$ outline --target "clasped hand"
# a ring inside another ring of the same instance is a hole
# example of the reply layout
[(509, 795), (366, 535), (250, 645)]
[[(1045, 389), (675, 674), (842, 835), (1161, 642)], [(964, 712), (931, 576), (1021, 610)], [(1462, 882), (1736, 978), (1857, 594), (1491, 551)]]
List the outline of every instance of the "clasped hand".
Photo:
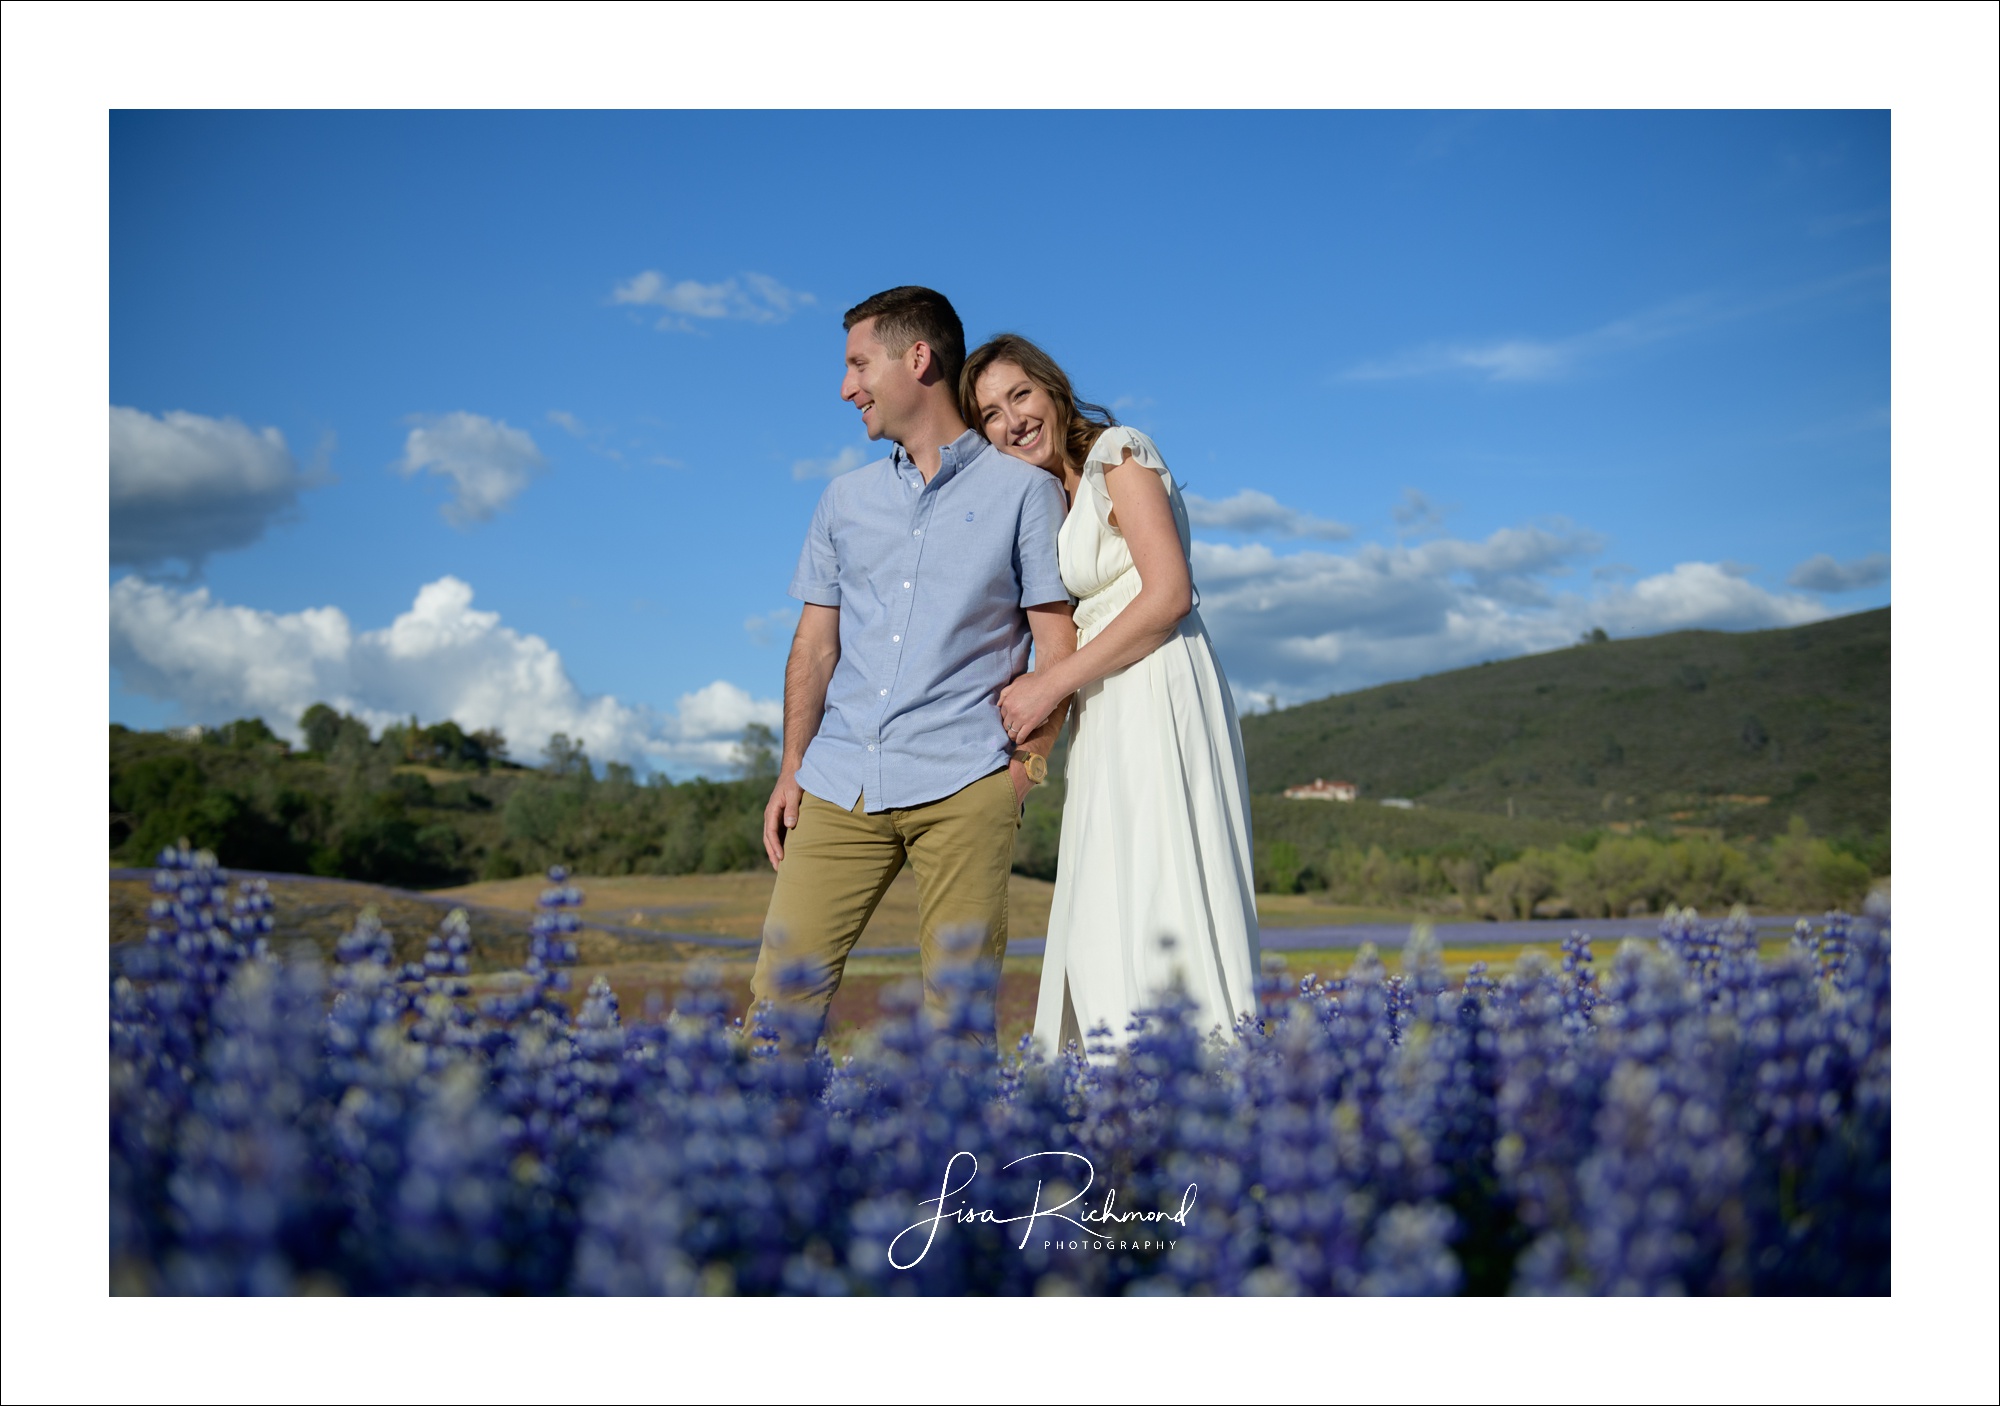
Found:
[(998, 702), (1003, 726), (1015, 744), (1023, 744), (1049, 716), (1062, 700), (1063, 695), (1053, 693), (1042, 674), (1028, 673), (1018, 677), (1001, 691)]

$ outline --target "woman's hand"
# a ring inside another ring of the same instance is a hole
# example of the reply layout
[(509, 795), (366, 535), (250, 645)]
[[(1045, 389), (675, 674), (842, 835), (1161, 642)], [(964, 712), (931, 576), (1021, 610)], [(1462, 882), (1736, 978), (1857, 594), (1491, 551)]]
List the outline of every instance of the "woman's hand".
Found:
[(1052, 692), (1043, 674), (1027, 673), (1018, 677), (1000, 692), (999, 705), (1003, 726), (1015, 744), (1023, 743), (1048, 717), (1064, 696)]

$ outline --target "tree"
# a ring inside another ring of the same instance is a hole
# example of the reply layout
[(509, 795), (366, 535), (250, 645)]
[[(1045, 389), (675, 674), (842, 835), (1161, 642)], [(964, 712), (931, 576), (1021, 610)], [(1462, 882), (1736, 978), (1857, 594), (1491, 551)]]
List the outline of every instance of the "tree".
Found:
[(326, 703), (314, 703), (302, 714), (299, 723), (305, 738), (307, 751), (329, 760), (338, 748), (351, 753), (373, 746), (373, 738), (367, 725), (351, 715), (338, 713)]
[(760, 722), (752, 722), (745, 727), (735, 748), (735, 763), (740, 776), (747, 781), (775, 781), (779, 770), (779, 740), (770, 727)]
[(1470, 856), (1448, 856), (1441, 861), (1439, 868), (1445, 879), (1459, 895), (1469, 910), (1475, 907), (1481, 892), (1484, 875), (1482, 866), (1478, 858)]
[(1554, 893), (1557, 880), (1554, 866), (1547, 855), (1537, 850), (1529, 850), (1518, 860), (1498, 865), (1487, 878), (1488, 892), (1521, 919), (1532, 918), (1535, 904)]
[(225, 724), (216, 730), (217, 739), (224, 745), (237, 750), (247, 750), (263, 743), (285, 745), (261, 718), (242, 718)]
[(1808, 910), (1856, 902), (1865, 895), (1871, 880), (1867, 865), (1855, 857), (1835, 850), (1827, 841), (1813, 836), (1805, 818), (1793, 814), (1784, 835), (1774, 839), (1771, 848), (1772, 879), (1763, 896), (1767, 901)]
[(478, 758), (474, 752), (472, 740), (455, 721), (448, 719), (422, 729), (414, 738), (416, 759), (432, 765), (451, 767), (477, 762)]
[(301, 715), (299, 723), (308, 751), (323, 756), (331, 751), (340, 734), (342, 717), (336, 710), (324, 703), (316, 702)]
[(565, 732), (555, 732), (544, 749), (545, 769), (550, 776), (564, 778), (580, 775), (587, 776), (591, 775), (591, 764), (586, 752), (584, 739), (571, 740)]

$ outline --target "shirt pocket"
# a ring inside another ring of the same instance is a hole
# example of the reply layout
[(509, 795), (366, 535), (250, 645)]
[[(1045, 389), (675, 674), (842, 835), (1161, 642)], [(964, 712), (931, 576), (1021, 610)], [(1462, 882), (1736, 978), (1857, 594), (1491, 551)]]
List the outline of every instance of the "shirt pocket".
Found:
[(951, 573), (967, 598), (1010, 606), (1018, 604), (1020, 593), (1012, 515), (994, 509), (962, 507), (939, 515), (944, 521), (933, 528), (925, 556), (926, 568)]

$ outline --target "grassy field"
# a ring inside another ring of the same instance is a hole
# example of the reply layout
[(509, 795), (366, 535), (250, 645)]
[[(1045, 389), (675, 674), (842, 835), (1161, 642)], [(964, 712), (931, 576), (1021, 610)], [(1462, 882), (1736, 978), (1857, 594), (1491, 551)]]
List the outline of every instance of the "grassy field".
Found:
[[(756, 938), (773, 881), (768, 872), (713, 875), (581, 879), (583, 921), (617, 928), (616, 932), (588, 926), (578, 933), (579, 962), (572, 971), (573, 1001), (599, 976), (609, 982), (629, 1014), (671, 1008), (698, 967), (713, 972), (738, 1005), (747, 1005), (755, 950), (672, 941), (670, 933)], [(491, 994), (511, 984), (526, 954), (530, 921), (542, 881), (521, 879), (476, 884), (427, 894), (302, 876), (272, 879), (276, 948), (308, 942), (330, 961), (338, 938), (369, 908), (391, 932), (398, 961), (420, 960), (426, 939), (452, 906), (463, 906), (469, 915), (474, 943), (470, 981), (475, 994)], [(914, 955), (866, 955), (852, 957), (829, 1019), (828, 1038), (836, 1052), (846, 1052), (879, 1014), (886, 989), (916, 980), (920, 964)], [(1389, 909), (1327, 905), (1303, 896), (1266, 896), (1259, 897), (1261, 921), (1269, 929), (1351, 923), (1411, 923), (1417, 914)], [(1032, 1027), (1042, 965), (1039, 956), (1013, 954), (1004, 963), (999, 1005), (1000, 1034), (1008, 1046)], [(915, 881), (900, 875), (861, 940), (861, 948), (914, 947), (917, 938)], [(110, 880), (110, 939), (115, 950), (144, 939), (151, 893), (145, 880)], [(1053, 884), (1015, 876), (1009, 893), (1014, 933), (1025, 937), (1045, 934)], [(1559, 931), (1551, 942), (1445, 949), (1446, 971), (1457, 979), (1477, 960), (1501, 972), (1528, 950), (1559, 956)], [(1266, 961), (1294, 979), (1311, 972), (1326, 978), (1346, 969), (1356, 957), (1350, 948), (1268, 954)], [(1382, 958), (1397, 970), (1400, 953), (1385, 949)]]

